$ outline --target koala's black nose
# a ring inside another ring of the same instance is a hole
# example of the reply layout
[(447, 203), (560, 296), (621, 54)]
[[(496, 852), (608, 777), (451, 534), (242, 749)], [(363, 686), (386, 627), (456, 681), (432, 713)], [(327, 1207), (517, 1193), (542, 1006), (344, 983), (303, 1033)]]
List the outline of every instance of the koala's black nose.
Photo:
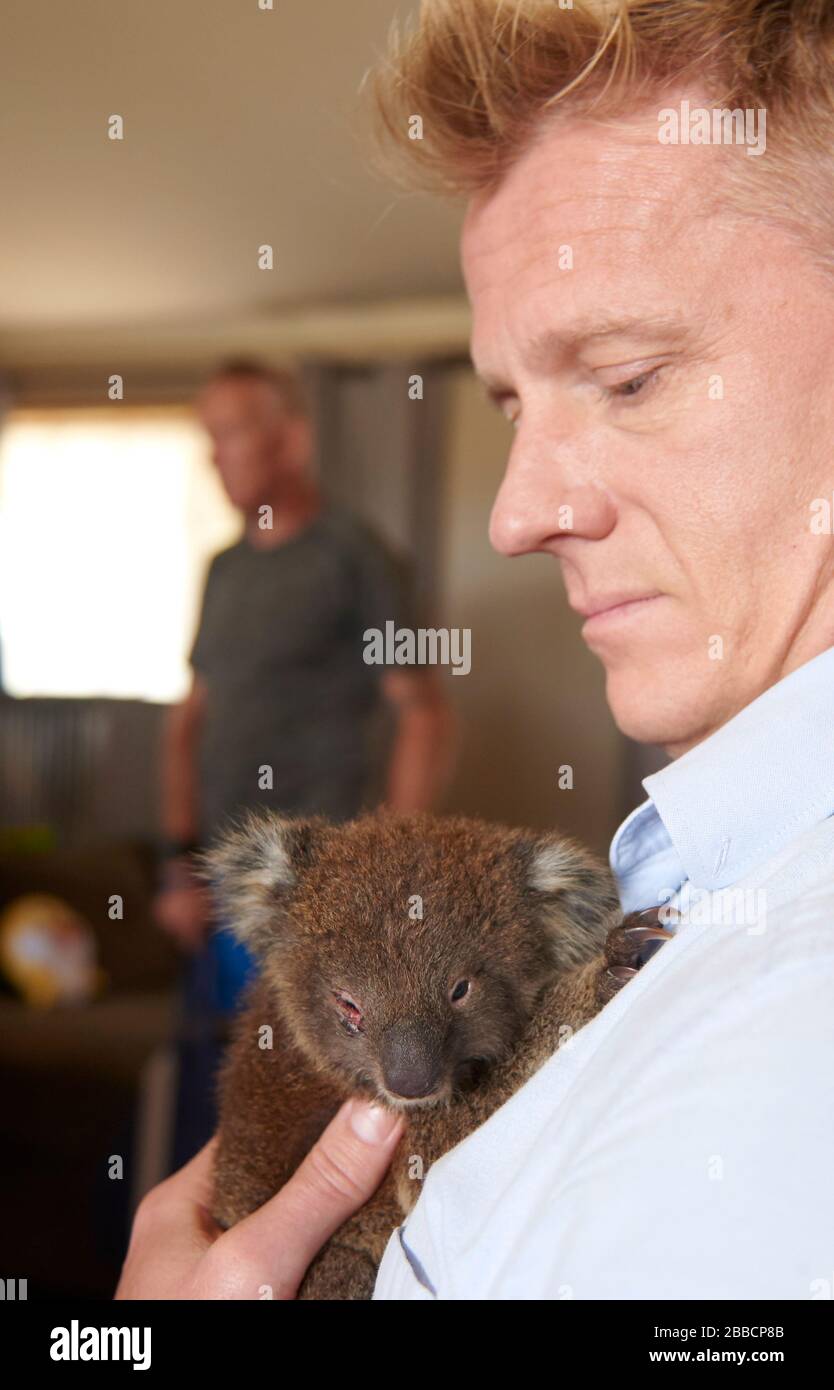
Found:
[(437, 1089), (441, 1076), (441, 1039), (436, 1027), (423, 1021), (403, 1020), (389, 1026), (382, 1035), (381, 1060), (384, 1081), (387, 1090), (404, 1098), (413, 1099), (427, 1096)]

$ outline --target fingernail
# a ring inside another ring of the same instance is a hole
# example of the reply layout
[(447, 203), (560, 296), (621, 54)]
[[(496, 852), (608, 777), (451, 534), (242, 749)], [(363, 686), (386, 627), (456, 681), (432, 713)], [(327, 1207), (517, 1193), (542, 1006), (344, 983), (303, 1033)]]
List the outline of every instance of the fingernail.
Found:
[(400, 1118), (398, 1114), (380, 1105), (354, 1099), (351, 1103), (349, 1119), (352, 1130), (359, 1138), (368, 1143), (381, 1143), (390, 1137)]

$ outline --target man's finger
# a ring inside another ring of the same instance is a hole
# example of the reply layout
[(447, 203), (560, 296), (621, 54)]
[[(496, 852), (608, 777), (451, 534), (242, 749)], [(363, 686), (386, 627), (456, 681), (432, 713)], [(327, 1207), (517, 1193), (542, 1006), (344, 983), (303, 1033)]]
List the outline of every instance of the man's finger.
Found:
[(210, 1214), (213, 1162), (218, 1140), (216, 1136), (182, 1168), (158, 1185), (146, 1196), (134, 1220), (129, 1246), (115, 1295), (116, 1300), (144, 1299), (173, 1299), (187, 1297), (195, 1271), (220, 1234)]
[(215, 1134), (185, 1165), (165, 1180), (163, 1185), (178, 1204), (184, 1199), (206, 1205), (211, 1204), (213, 1165), (219, 1137)]

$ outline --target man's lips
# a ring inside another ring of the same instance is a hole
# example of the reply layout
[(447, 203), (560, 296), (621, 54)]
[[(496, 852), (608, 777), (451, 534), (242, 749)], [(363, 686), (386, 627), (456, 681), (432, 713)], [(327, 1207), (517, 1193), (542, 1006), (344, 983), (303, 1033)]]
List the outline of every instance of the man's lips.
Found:
[(572, 607), (586, 619), (586, 623), (606, 617), (613, 617), (627, 614), (663, 595), (657, 592), (645, 594), (625, 594), (619, 593), (595, 596), (581, 604), (571, 604)]

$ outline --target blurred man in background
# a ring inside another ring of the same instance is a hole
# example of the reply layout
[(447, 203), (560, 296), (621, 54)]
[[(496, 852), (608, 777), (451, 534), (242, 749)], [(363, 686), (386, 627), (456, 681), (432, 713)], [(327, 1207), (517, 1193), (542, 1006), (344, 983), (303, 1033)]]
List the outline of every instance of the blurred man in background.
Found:
[(386, 705), (394, 718), (384, 804), (399, 811), (431, 809), (451, 770), (451, 714), (433, 668), (367, 665), (363, 659), (364, 630), (416, 626), (405, 569), (366, 526), (325, 504), (313, 474), (314, 431), (299, 380), (291, 373), (242, 362), (220, 369), (201, 392), (196, 409), (213, 443), (213, 460), (230, 501), (244, 516), (242, 540), (215, 557), (209, 570), (199, 625), (190, 656), (194, 679), (188, 697), (169, 714), (163, 753), (163, 831), (168, 841), (166, 870), (156, 908), (160, 924), (193, 956), (187, 978), (174, 1163), (177, 1167), (208, 1139), (214, 1127), (213, 1080), (229, 1017), (251, 972), (252, 960), (227, 931), (211, 931), (209, 896), (194, 877), (190, 855), (237, 811), (266, 807), (291, 815), (324, 815), (334, 820), (348, 819), (361, 809), (374, 773), (368, 735), (370, 719)]

